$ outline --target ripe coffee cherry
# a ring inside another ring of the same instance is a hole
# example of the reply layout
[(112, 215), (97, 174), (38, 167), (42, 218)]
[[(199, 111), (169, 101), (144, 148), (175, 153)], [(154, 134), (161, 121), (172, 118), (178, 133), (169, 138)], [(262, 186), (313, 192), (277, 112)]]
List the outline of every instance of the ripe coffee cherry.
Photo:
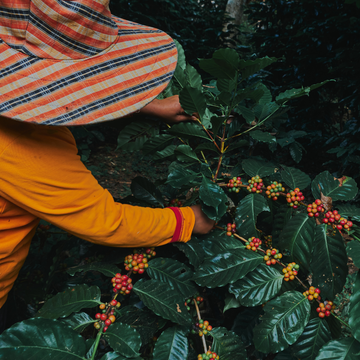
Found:
[(284, 274), (284, 280), (287, 281), (291, 281), (295, 279), (295, 276), (297, 276), (299, 268), (299, 265), (294, 262), (290, 263), (289, 263), (286, 268), (285, 267), (282, 271)]
[(114, 299), (110, 302), (111, 306), (116, 306), (118, 302), (116, 302), (118, 301)]
[(111, 323), (112, 323), (110, 319), (106, 319), (105, 322), (105, 324), (107, 327), (111, 325)]
[(232, 177), (234, 178), (230, 179), (227, 185), (229, 192), (234, 192), (239, 193), (242, 184), (241, 179), (241, 177)]
[(248, 185), (246, 189), (250, 192), (255, 193), (262, 193), (262, 188), (264, 185), (262, 180), (257, 174), (256, 176), (251, 178), (248, 182)]
[(100, 323), (96, 322), (94, 324), (95, 329), (100, 329), (101, 327)]
[(256, 252), (258, 247), (262, 244), (262, 241), (260, 239), (253, 237), (251, 238), (249, 238), (245, 245), (248, 250), (251, 250)]
[(227, 226), (227, 230), (226, 235), (228, 236), (232, 236), (234, 232), (235, 234), (236, 230), (236, 224), (234, 223), (228, 223)]
[(100, 319), (104, 321), (107, 319), (107, 315), (105, 314), (101, 314)]
[(267, 186), (266, 191), (267, 192), (265, 192), (268, 197), (275, 201), (279, 198), (277, 197), (280, 196), (280, 192), (284, 192), (285, 190), (281, 183), (276, 183), (278, 182), (274, 181), (270, 184), (272, 185)]
[(289, 190), (291, 191), (286, 194), (286, 200), (289, 206), (295, 208), (293, 209), (297, 209), (300, 203), (300, 202), (304, 200), (304, 197), (302, 193), (299, 188), (295, 188), (294, 190)]
[(104, 304), (100, 304), (99, 307), (102, 311), (103, 310), (106, 308), (106, 305)]

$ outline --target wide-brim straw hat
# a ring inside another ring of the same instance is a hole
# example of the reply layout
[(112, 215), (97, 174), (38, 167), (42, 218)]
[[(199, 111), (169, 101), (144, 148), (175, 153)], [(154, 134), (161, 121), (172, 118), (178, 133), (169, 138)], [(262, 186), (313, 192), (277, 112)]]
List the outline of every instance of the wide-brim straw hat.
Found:
[(177, 56), (176, 46), (171, 38), (162, 31), (112, 16), (108, 7), (108, 0), (0, 0), (0, 115), (20, 121), (62, 126), (91, 124), (116, 119), (135, 112), (150, 102), (162, 92), (170, 81), (176, 66)]

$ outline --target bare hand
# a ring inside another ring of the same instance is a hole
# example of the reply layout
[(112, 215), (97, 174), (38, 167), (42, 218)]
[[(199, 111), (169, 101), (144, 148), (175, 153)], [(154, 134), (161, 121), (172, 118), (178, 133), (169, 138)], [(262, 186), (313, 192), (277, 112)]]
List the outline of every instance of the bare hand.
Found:
[(196, 120), (196, 116), (191, 116), (185, 113), (180, 104), (178, 95), (175, 95), (161, 100), (155, 99), (150, 103), (140, 110), (140, 113), (157, 117), (163, 121), (169, 124), (174, 124), (186, 121), (192, 120)]
[(194, 205), (190, 207), (193, 211), (195, 216), (195, 223), (193, 231), (193, 234), (207, 234), (214, 227), (215, 223), (216, 222), (208, 218), (202, 210), (200, 205)]

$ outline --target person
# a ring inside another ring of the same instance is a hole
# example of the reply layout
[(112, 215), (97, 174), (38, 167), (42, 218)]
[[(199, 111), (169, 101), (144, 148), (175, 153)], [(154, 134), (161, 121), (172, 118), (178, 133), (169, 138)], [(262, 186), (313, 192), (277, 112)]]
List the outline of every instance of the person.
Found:
[(85, 0), (69, 1), (47, 0), (0, 0), (0, 275), (0, 323), (4, 321), (6, 300), (28, 253), (31, 241), (41, 218), (82, 239), (107, 246), (120, 247), (160, 246), (177, 241), (185, 242), (190, 240), (192, 233), (206, 234), (213, 226), (213, 222), (204, 214), (199, 206), (159, 209), (139, 207), (116, 203), (108, 191), (102, 188), (80, 160), (74, 138), (67, 126), (83, 125), (118, 119), (128, 120), (128, 116), (137, 112), (147, 115), (154, 115), (168, 123), (191, 121), (192, 117), (184, 113), (176, 96), (161, 100), (156, 98), (167, 86), (175, 70), (177, 53), (173, 40), (162, 31), (115, 17), (110, 13), (107, 0)]

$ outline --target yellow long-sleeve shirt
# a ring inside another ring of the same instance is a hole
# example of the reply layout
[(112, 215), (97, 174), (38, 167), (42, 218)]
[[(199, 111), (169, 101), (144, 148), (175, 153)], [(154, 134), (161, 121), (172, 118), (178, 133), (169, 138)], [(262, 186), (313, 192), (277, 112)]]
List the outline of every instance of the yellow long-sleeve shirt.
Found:
[(97, 181), (81, 162), (74, 139), (70, 131), (64, 127), (52, 127), (18, 122), (0, 117), (0, 308), (4, 303), (15, 281), (28, 253), (30, 243), (41, 218), (78, 237), (91, 242), (108, 246), (125, 247), (160, 246), (171, 242), (176, 229), (178, 241), (186, 242), (190, 239), (195, 221), (194, 212), (189, 208), (181, 208), (180, 215), (176, 217), (172, 209), (153, 209), (120, 204), (115, 202), (109, 192), (100, 186)]

